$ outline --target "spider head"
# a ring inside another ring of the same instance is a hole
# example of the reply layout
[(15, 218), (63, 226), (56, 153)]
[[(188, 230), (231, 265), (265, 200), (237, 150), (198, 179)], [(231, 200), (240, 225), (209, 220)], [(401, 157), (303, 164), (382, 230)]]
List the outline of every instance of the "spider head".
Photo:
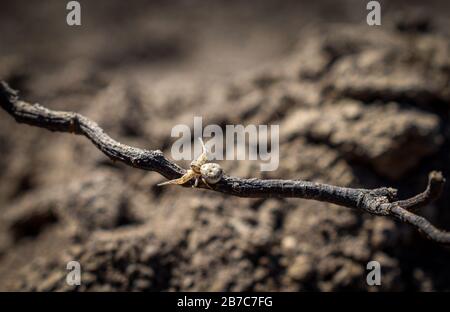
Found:
[(201, 167), (196, 160), (195, 160), (191, 162), (190, 166), (193, 171), (198, 174), (200, 174), (200, 169)]

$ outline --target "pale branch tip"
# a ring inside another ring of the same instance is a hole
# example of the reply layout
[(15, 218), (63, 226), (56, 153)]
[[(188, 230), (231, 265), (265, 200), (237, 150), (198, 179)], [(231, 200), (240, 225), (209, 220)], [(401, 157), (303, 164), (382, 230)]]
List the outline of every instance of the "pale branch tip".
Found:
[[(264, 179), (245, 179), (223, 175), (221, 180), (209, 188), (202, 184), (198, 187), (234, 196), (260, 198), (285, 198), (290, 197), (310, 199), (331, 203), (366, 212), (374, 215), (391, 217), (397, 220), (411, 224), (433, 241), (444, 244), (450, 244), (450, 233), (436, 228), (428, 220), (412, 212), (438, 198), (442, 191), (445, 180), (441, 172), (432, 171), (429, 176), (427, 187), (424, 192), (405, 200), (397, 200), (397, 190), (392, 188), (365, 189), (342, 187), (325, 184), (299, 180)], [(85, 136), (100, 150), (111, 159), (120, 161), (130, 166), (144, 170), (155, 171), (168, 179), (175, 179), (184, 175), (187, 171), (166, 158), (160, 150), (146, 150), (124, 145), (112, 139), (94, 122), (79, 113), (50, 110), (38, 104), (31, 104), (20, 100), (17, 91), (10, 88), (6, 82), (0, 81), (0, 106), (18, 122), (47, 129), (52, 131), (67, 132)], [(186, 186), (193, 185), (189, 181)]]

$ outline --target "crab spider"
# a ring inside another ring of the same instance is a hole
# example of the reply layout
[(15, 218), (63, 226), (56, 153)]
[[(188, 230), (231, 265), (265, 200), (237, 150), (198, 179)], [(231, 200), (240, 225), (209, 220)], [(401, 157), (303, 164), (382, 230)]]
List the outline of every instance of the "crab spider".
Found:
[(197, 187), (200, 179), (201, 179), (204, 184), (211, 188), (210, 184), (215, 184), (221, 180), (223, 173), (223, 171), (220, 165), (216, 163), (207, 163), (207, 150), (203, 141), (202, 138), (198, 138), (202, 146), (202, 152), (200, 156), (195, 160), (191, 161), (190, 167), (184, 175), (180, 178), (164, 182), (158, 184), (158, 186), (169, 185), (173, 184), (178, 185), (184, 184), (193, 179), (195, 180), (193, 187)]

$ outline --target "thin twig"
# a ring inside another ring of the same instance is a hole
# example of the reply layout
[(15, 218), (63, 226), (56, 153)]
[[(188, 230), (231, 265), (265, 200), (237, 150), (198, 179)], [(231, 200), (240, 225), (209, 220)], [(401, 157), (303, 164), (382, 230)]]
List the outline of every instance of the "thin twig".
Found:
[[(440, 172), (434, 171), (430, 173), (427, 187), (424, 192), (405, 200), (396, 200), (397, 190), (392, 188), (364, 189), (349, 188), (298, 180), (280, 180), (244, 179), (224, 175), (220, 181), (212, 186), (212, 190), (226, 194), (242, 197), (265, 198), (285, 198), (290, 197), (310, 199), (332, 203), (381, 216), (388, 216), (414, 226), (432, 240), (444, 244), (450, 244), (450, 232), (443, 231), (436, 228), (424, 218), (411, 212), (426, 205), (438, 198), (442, 190), (445, 180)], [(19, 100), (18, 92), (10, 88), (6, 82), (0, 82), (0, 105), (6, 111), (18, 122), (40, 127), (53, 131), (68, 132), (85, 136), (99, 149), (112, 160), (117, 160), (136, 168), (152, 171), (156, 171), (168, 179), (180, 178), (186, 171), (166, 158), (160, 150), (146, 150), (124, 145), (114, 140), (105, 133), (96, 123), (77, 113), (50, 110), (38, 104), (32, 104)], [(210, 189), (201, 184), (201, 188)]]

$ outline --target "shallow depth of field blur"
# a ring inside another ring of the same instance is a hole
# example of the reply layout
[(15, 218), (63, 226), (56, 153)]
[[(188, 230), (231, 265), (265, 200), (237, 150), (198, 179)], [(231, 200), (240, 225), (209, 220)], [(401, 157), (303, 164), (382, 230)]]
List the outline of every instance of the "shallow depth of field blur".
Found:
[[(82, 1), (82, 27), (66, 26), (66, 1), (3, 1), (0, 10), (0, 77), (20, 91), (23, 98), (53, 109), (76, 111), (96, 121), (107, 133), (124, 144), (151, 149), (161, 149), (170, 157), (172, 127), (177, 124), (193, 125), (193, 116), (203, 116), (203, 124), (280, 124), (280, 167), (274, 172), (261, 172), (255, 161), (220, 161), (227, 174), (242, 177), (302, 179), (344, 186), (371, 188), (383, 186), (398, 187), (400, 197), (408, 197), (424, 189), (429, 170), (438, 169), (450, 178), (450, 5), (449, 1), (382, 1), (382, 26), (370, 27), (366, 24), (366, 0), (278, 1), (212, 1), (190, 0), (168, 1)], [(156, 188), (165, 179), (156, 173), (143, 171), (110, 161), (85, 138), (18, 124), (4, 111), (0, 109), (0, 290), (79, 291), (117, 290), (158, 291), (190, 290), (223, 291), (328, 291), (351, 290), (378, 291), (421, 290), (450, 290), (450, 250), (431, 242), (407, 225), (329, 204), (299, 199), (242, 199), (208, 191), (177, 187)], [(447, 185), (440, 200), (419, 212), (438, 226), (450, 230), (450, 193)], [(82, 272), (81, 285), (76, 287), (66, 284), (66, 263), (72, 260), (80, 261)], [(366, 284), (366, 263), (379, 260), (382, 270), (380, 287)]]

